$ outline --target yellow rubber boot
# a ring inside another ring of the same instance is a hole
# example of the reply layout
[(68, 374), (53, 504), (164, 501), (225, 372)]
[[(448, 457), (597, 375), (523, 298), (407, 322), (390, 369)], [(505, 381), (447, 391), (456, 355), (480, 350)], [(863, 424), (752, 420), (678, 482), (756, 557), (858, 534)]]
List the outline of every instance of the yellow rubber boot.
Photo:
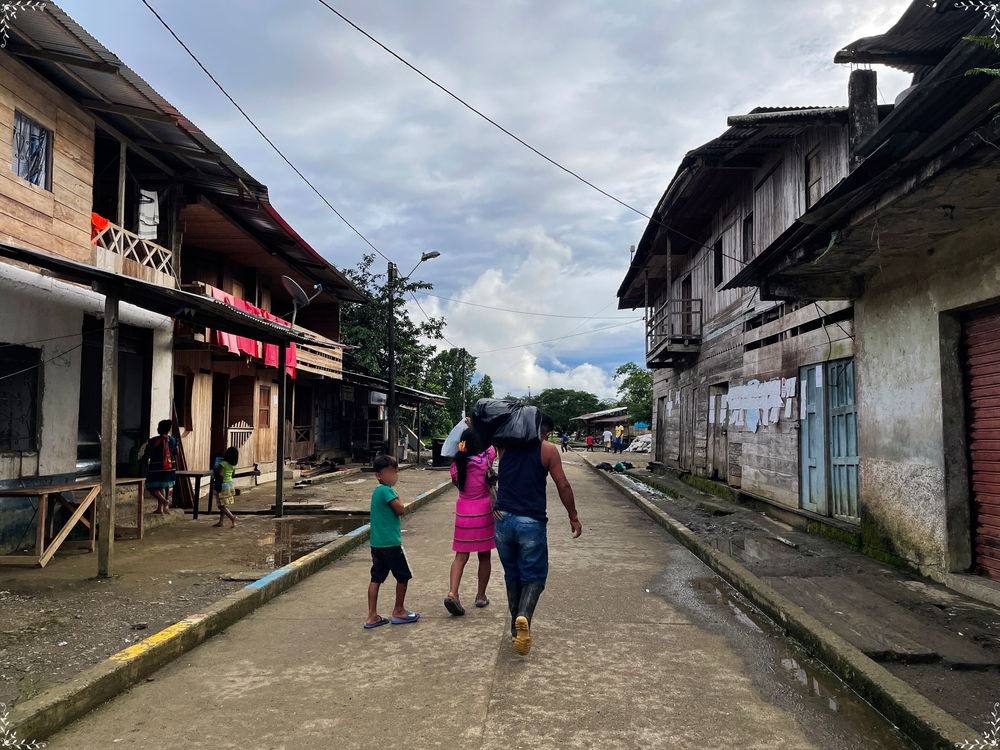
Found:
[(514, 640), (515, 651), (518, 655), (525, 656), (530, 652), (532, 646), (528, 620), (523, 616), (516, 617), (515, 626), (517, 634)]

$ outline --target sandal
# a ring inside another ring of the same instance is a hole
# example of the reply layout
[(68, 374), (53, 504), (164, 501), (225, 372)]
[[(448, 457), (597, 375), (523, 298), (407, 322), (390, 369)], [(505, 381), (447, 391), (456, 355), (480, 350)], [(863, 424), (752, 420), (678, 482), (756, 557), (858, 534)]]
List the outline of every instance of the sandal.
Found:
[(487, 595), (482, 601), (476, 600), (475, 604), (476, 608), (480, 608), (481, 609), (486, 607), (490, 605), (490, 600)]
[(467, 613), (458, 599), (449, 596), (444, 599), (444, 605), (448, 612), (454, 616), (463, 616)]

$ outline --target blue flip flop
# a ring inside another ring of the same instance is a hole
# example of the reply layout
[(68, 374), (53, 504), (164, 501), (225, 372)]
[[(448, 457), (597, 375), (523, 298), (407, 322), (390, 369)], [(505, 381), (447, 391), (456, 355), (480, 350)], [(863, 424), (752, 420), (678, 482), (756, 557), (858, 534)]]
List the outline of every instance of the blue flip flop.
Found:
[(420, 619), (420, 614), (409, 611), (406, 618), (393, 617), (391, 621), (393, 625), (400, 625), (413, 623)]
[(388, 618), (382, 617), (379, 622), (373, 624), (365, 623), (363, 627), (366, 629), (372, 629), (377, 628), (390, 623), (390, 621)]

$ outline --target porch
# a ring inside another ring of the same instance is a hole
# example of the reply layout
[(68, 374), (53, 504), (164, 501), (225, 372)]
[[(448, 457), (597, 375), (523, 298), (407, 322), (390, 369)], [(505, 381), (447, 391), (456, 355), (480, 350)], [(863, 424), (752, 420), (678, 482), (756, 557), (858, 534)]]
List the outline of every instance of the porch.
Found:
[(653, 309), (647, 320), (646, 343), (646, 353), (647, 367), (652, 369), (670, 367), (689, 357), (696, 356), (700, 350), (703, 330), (703, 304), (701, 299), (680, 299), (667, 301), (658, 308)]
[(175, 276), (174, 255), (170, 250), (123, 228), (93, 213), (92, 217), (93, 231), (93, 263), (96, 267), (169, 288), (177, 288), (178, 284)]

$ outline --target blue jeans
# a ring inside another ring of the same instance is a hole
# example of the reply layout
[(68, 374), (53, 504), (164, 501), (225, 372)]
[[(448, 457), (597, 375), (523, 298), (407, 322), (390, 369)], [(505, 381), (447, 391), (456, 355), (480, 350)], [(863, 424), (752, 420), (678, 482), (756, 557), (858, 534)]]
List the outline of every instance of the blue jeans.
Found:
[(548, 552), (546, 530), (547, 523), (538, 520), (501, 511), (503, 518), (495, 521), (495, 541), (507, 583), (518, 583), (539, 582), (544, 586), (548, 572)]

